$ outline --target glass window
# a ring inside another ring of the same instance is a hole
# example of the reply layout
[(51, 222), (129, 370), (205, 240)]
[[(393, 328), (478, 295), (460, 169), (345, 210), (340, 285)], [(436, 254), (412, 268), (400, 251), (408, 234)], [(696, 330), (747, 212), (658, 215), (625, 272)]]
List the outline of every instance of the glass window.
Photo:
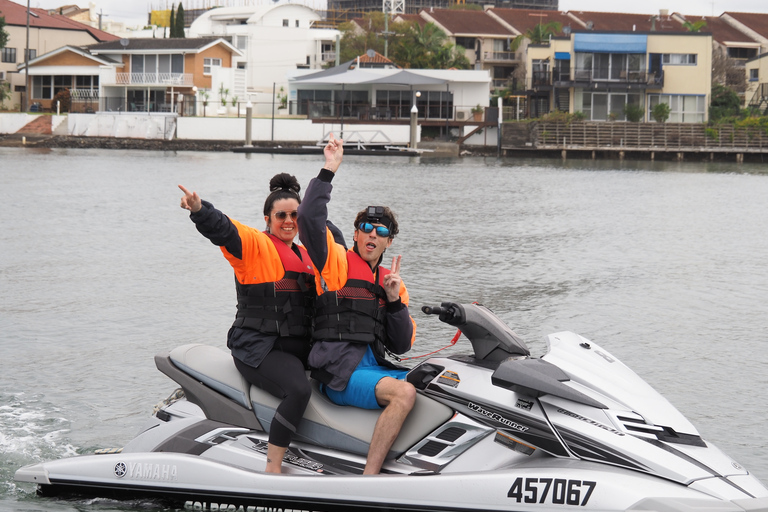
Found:
[(1, 48), (1, 61), (8, 63), (16, 63), (16, 48)]
[(240, 50), (244, 50), (247, 48), (247, 44), (248, 38), (246, 35), (238, 35), (235, 37), (235, 41), (236, 47)]
[(697, 54), (662, 54), (662, 63), (670, 65), (696, 65), (697, 61)]
[(32, 99), (53, 99), (53, 81), (51, 76), (32, 76)]
[(171, 67), (171, 55), (158, 55), (158, 73), (170, 73)]
[(760, 71), (756, 68), (754, 69), (750, 69), (749, 72), (749, 80), (752, 81), (758, 81), (759, 77), (758, 71)]
[(283, 19), (282, 22), (282, 26), (284, 27), (288, 27), (289, 25), (289, 20), (287, 19)]
[(184, 59), (183, 55), (179, 54), (175, 54), (171, 56), (171, 73), (184, 73)]
[(222, 59), (218, 58), (204, 58), (204, 75), (210, 75), (211, 73), (212, 67), (221, 67), (222, 63)]
[(144, 55), (132, 55), (131, 62), (131, 73), (144, 73)]

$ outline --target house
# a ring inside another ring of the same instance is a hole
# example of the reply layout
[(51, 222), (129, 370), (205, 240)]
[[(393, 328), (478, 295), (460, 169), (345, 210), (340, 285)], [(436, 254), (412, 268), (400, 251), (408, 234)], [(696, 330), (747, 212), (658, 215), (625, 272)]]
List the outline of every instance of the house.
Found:
[(418, 14), (429, 22), (433, 23), (446, 33), (453, 44), (463, 47), (474, 70), (486, 70), (492, 78), (494, 86), (504, 87), (515, 69), (520, 63), (517, 53), (510, 48), (514, 38), (520, 34), (501, 19), (493, 16), (484, 11), (469, 10), (433, 9), (428, 11), (423, 10)]
[(241, 53), (224, 39), (187, 38), (183, 39), (124, 39), (82, 47), (66, 46), (33, 59), (29, 66), (32, 79), (32, 99), (44, 109), (56, 109), (52, 99), (60, 89), (70, 88), (73, 111), (135, 111), (146, 112), (179, 111), (178, 104), (183, 105), (187, 114), (194, 114), (196, 96), (206, 94), (214, 100), (218, 100), (212, 88), (218, 74), (231, 69), (234, 57)]
[(378, 62), (385, 58), (372, 52), (376, 55), (364, 56), (323, 71), (306, 73), (297, 72), (289, 81), (289, 94), (292, 99), (293, 113), (307, 116), (320, 122), (330, 119), (351, 122), (381, 121), (407, 123), (414, 105), (423, 124), (433, 123), (437, 126), (464, 125), (472, 116), (471, 110), (478, 105), (488, 105), (491, 80), (488, 70), (453, 70), (399, 69), (395, 66), (365, 65), (367, 59)]
[(302, 5), (286, 3), (268, 5), (218, 8), (209, 10), (196, 19), (189, 28), (189, 37), (217, 37), (228, 38), (241, 53), (235, 59), (235, 68), (244, 70), (245, 81), (241, 84), (232, 84), (232, 88), (243, 97), (247, 94), (260, 93), (271, 94), (274, 86), (287, 86), (287, 74), (297, 69), (322, 69), (324, 65), (335, 61), (335, 44), (340, 31), (330, 28), (325, 28), (321, 16), (314, 10)]
[(529, 45), (527, 53), (528, 87), (530, 117), (538, 117), (551, 111), (581, 112), (591, 121), (626, 120), (627, 106), (640, 107), (644, 113), (643, 119), (648, 120), (653, 107), (660, 102), (670, 104), (671, 112), (669, 120), (673, 122), (702, 122), (707, 120), (707, 108), (711, 93), (712, 36), (708, 33), (664, 31), (621, 31), (573, 30), (569, 35), (552, 38), (548, 44)]
[[(29, 61), (40, 55), (51, 52), (68, 45), (78, 46), (116, 40), (116, 36), (77, 22), (58, 14), (49, 14), (45, 9), (29, 9)], [(5, 31), (10, 35), (6, 46), (0, 50), (0, 81), (10, 82), (12, 96), (7, 104), (21, 106), (25, 99), (23, 95), (26, 89), (24, 67), (27, 36), (27, 6), (8, 0), (0, 0), (0, 16), (4, 17), (6, 24)]]
[(745, 68), (748, 80), (748, 85), (746, 94), (747, 104), (748, 107), (756, 109), (764, 115), (768, 115), (768, 53), (763, 53), (760, 55), (748, 60), (745, 64)]

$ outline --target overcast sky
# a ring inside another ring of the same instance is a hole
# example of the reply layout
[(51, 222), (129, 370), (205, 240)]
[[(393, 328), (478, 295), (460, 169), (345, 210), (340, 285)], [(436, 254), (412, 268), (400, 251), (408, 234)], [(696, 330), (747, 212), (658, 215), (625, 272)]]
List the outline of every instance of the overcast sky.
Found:
[[(675, 12), (691, 15), (719, 15), (724, 11), (768, 13), (768, 0), (662, 0), (626, 1), (618, 3), (614, 0), (560, 0), (560, 10), (618, 12), (656, 14), (661, 9), (668, 9), (670, 13)], [(177, 4), (178, 0), (169, 1), (159, 0), (150, 1), (142, 0), (93, 0), (97, 12), (101, 11), (108, 20), (126, 22), (129, 27), (135, 25), (146, 24), (147, 14), (151, 9), (162, 9), (170, 7), (172, 3)], [(242, 5), (250, 3), (246, 0), (181, 0), (186, 9), (216, 5)], [(69, 4), (76, 4), (82, 7), (88, 7), (88, 0), (30, 0), (30, 6), (50, 9)], [(295, 3), (301, 3), (320, 10), (326, 4), (321, 0), (299, 0)], [(253, 3), (260, 5), (272, 2), (261, 0)], [(23, 4), (23, 0), (13, 0)]]

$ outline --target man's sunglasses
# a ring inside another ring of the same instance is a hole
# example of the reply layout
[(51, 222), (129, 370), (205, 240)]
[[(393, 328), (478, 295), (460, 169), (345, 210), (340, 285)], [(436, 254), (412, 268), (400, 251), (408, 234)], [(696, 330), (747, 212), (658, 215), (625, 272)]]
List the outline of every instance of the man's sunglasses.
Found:
[(375, 226), (370, 223), (364, 222), (359, 225), (359, 229), (364, 233), (368, 233), (372, 232), (375, 228), (377, 236), (386, 238), (390, 236), (390, 231), (387, 227), (381, 226)]
[(274, 213), (275, 218), (281, 221), (283, 221), (290, 215), (291, 219), (295, 221), (297, 218), (298, 214), (299, 213), (295, 210), (290, 212), (282, 211), (278, 211)]

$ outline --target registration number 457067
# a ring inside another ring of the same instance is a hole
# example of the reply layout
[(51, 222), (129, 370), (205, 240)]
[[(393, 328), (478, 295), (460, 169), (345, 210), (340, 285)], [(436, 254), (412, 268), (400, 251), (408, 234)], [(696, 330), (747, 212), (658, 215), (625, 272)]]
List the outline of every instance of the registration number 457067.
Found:
[(518, 477), (508, 491), (508, 497), (515, 499), (517, 503), (546, 503), (585, 506), (588, 502), (596, 486), (596, 482), (592, 481), (573, 480), (546, 478), (528, 478)]

